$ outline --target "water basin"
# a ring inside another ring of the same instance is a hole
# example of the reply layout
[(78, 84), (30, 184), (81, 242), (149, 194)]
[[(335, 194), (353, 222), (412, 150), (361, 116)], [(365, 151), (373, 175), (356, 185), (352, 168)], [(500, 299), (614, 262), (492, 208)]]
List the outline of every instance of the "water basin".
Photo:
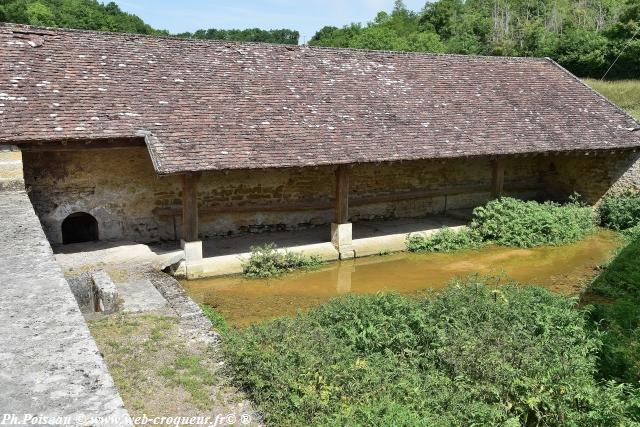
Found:
[(575, 244), (563, 246), (523, 249), (489, 246), (479, 250), (434, 254), (420, 254), (402, 253), (386, 256), (377, 256), (332, 263), (318, 270), (288, 274), (279, 278), (266, 280), (248, 279), (240, 275), (181, 282), (185, 289), (196, 302), (212, 305), (224, 316), (230, 325), (241, 327), (257, 322), (284, 315), (295, 314), (297, 310), (306, 309), (324, 303), (333, 297), (351, 292), (360, 294), (373, 293), (380, 291), (394, 291), (405, 294), (412, 294), (429, 289), (439, 290), (454, 278), (476, 273), (508, 277), (522, 283), (541, 285), (561, 294), (576, 294), (595, 274), (598, 266), (608, 261), (622, 243), (614, 233), (602, 230)]

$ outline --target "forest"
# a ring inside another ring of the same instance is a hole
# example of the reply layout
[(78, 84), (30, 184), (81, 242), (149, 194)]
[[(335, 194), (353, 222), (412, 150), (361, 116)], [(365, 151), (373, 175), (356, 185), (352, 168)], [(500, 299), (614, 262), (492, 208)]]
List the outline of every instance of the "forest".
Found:
[[(397, 0), (392, 12), (381, 11), (366, 24), (352, 23), (341, 28), (328, 26), (319, 30), (310, 41), (310, 45), (405, 51), (488, 55), (551, 57), (578, 76), (600, 78), (607, 74), (607, 78), (632, 78), (640, 76), (640, 2), (636, 0), (440, 0), (429, 2), (419, 11), (410, 11), (401, 0)], [(123, 11), (113, 2), (104, 4), (95, 0), (0, 0), (0, 21), (110, 31), (130, 32), (145, 34), (170, 35), (167, 31), (155, 29), (136, 16)], [(236, 30), (206, 29), (178, 34), (177, 37), (298, 44), (299, 32), (289, 29), (268, 30), (253, 28)]]

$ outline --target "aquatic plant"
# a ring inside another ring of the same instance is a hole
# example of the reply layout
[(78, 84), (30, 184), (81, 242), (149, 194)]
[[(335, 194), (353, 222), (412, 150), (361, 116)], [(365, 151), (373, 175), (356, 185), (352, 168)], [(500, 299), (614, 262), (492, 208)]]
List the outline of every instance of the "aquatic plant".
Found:
[(266, 416), (266, 423), (276, 425), (369, 425), (373, 426), (524, 425), (546, 426), (569, 425), (629, 425), (639, 417), (632, 404), (640, 397), (636, 388), (628, 385), (599, 384), (593, 376), (601, 343), (599, 333), (587, 327), (584, 312), (575, 309), (575, 301), (536, 287), (491, 286), (485, 278), (473, 277), (463, 282), (455, 282), (441, 293), (420, 298), (410, 298), (394, 294), (352, 295), (342, 297), (314, 310), (228, 333), (225, 337), (226, 366), (236, 386), (244, 390)]
[(449, 252), (457, 250), (476, 248), (483, 244), (478, 234), (473, 232), (467, 228), (456, 230), (451, 229), (446, 226), (434, 233), (430, 234), (408, 234), (405, 243), (408, 251), (415, 252)]
[(249, 259), (243, 263), (243, 273), (247, 276), (253, 278), (265, 278), (276, 277), (282, 274), (300, 269), (310, 269), (319, 267), (325, 263), (318, 255), (307, 256), (303, 254), (288, 251), (278, 250), (274, 243), (252, 247)]
[(512, 198), (504, 197), (489, 202), (485, 206), (476, 208), (473, 212), (473, 217), (470, 227), (484, 241), (506, 246), (523, 247), (527, 248), (536, 246), (569, 244), (579, 240), (596, 229), (592, 210), (587, 206), (583, 205), (575, 200), (563, 205), (552, 202), (541, 203), (534, 201), (524, 201)]
[(602, 225), (617, 231), (627, 230), (640, 225), (640, 195), (636, 192), (628, 192), (628, 193), (613, 195), (605, 197), (599, 207), (600, 220)]

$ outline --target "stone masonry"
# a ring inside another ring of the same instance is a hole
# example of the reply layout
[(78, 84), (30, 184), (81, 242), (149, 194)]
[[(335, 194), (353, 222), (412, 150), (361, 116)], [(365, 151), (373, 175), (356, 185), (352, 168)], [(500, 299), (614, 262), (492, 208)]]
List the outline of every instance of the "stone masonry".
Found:
[[(101, 240), (131, 240), (144, 243), (161, 240), (176, 240), (180, 238), (182, 224), (180, 213), (182, 190), (180, 176), (157, 177), (147, 150), (140, 147), (127, 149), (24, 153), (25, 179), (29, 194), (47, 236), (52, 243), (61, 243), (61, 224), (66, 217), (75, 212), (86, 212), (97, 218)], [(218, 171), (203, 173), (199, 181), (200, 233), (202, 238), (250, 232), (294, 230), (330, 224), (334, 218), (331, 207), (301, 210), (294, 206), (309, 203), (323, 203), (330, 206), (335, 193), (335, 176), (333, 166), (303, 168)], [(425, 160), (385, 163), (356, 164), (351, 168), (350, 221), (402, 218), (439, 214), (449, 209), (470, 208), (483, 204), (490, 198), (491, 159), (479, 157), (447, 160)], [(580, 193), (589, 203), (597, 203), (607, 191), (639, 186), (640, 176), (636, 161), (639, 154), (619, 151), (615, 153), (509, 157), (505, 158), (505, 194), (519, 197), (563, 200), (574, 192)], [(376, 202), (374, 197), (420, 191), (437, 191), (464, 187), (470, 190), (419, 198)], [(293, 204), (292, 209), (245, 211), (250, 206), (281, 207)], [(373, 197), (374, 202), (361, 205), (352, 202), (363, 197)], [(173, 208), (174, 215), (159, 214), (158, 209)], [(208, 211), (223, 208), (224, 212)]]
[[(70, 425), (98, 425), (90, 421), (89, 417), (119, 417), (121, 425), (128, 425), (126, 420), (127, 412), (80, 312), (77, 304), (56, 262), (26, 193), (22, 191), (1, 191), (0, 196), (0, 260), (0, 400), (0, 413), (16, 414), (17, 418), (8, 422), (14, 425), (30, 424), (22, 417), (29, 415), (56, 417), (60, 416), (69, 417)], [(115, 425), (112, 421), (105, 425)]]

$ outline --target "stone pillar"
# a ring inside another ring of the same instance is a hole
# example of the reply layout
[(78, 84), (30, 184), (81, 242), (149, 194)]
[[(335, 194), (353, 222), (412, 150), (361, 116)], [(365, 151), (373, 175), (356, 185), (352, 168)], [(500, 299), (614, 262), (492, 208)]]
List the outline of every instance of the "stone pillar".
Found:
[(350, 168), (346, 165), (340, 165), (336, 171), (336, 194), (335, 217), (335, 222), (331, 224), (331, 241), (339, 253), (340, 259), (353, 259), (355, 255), (352, 243), (352, 224), (348, 222), (349, 216), (348, 209), (350, 178)]
[(23, 171), (22, 154), (18, 147), (13, 145), (0, 145), (0, 190), (6, 190), (17, 191), (25, 189), (24, 184)]

